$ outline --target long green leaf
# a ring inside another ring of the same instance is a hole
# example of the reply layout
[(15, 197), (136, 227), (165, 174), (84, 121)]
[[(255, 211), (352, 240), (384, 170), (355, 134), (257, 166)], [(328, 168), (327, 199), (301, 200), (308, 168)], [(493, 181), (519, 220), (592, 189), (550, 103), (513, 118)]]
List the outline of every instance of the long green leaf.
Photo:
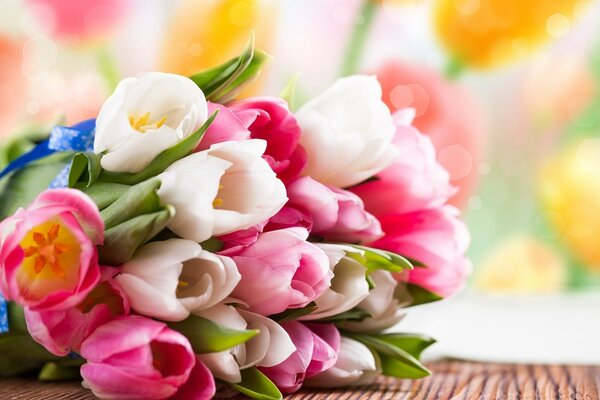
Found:
[(131, 259), (135, 251), (141, 246), (146, 243), (164, 229), (175, 212), (172, 206), (166, 206), (161, 210), (150, 214), (146, 214), (135, 217), (109, 229), (105, 233), (105, 241), (103, 246), (99, 247), (99, 256), (101, 264), (117, 266), (121, 265)]
[(47, 362), (58, 360), (58, 357), (51, 354), (44, 348), (33, 340), (28, 333), (9, 333), (0, 335), (0, 378), (4, 378), (18, 375), (39, 369)]
[(84, 153), (77, 153), (73, 158), (69, 175), (68, 184), (70, 188), (75, 187), (78, 182), (81, 181), (85, 182), (85, 186), (88, 187), (92, 185), (98, 178), (102, 170), (101, 167), (100, 162), (102, 155), (91, 152), (86, 152)]
[(336, 322), (338, 323), (348, 321), (361, 321), (368, 317), (372, 317), (371, 313), (361, 308), (355, 307), (355, 308), (339, 314), (326, 318), (318, 320), (321, 322)]
[(154, 178), (130, 187), (121, 197), (112, 204), (101, 211), (102, 217), (105, 223), (105, 229), (109, 229), (130, 219), (137, 216), (150, 213), (157, 211), (161, 208), (161, 203), (157, 191), (161, 184), (159, 179)]
[(423, 351), (430, 346), (437, 342), (436, 340), (430, 337), (425, 335), (406, 333), (390, 333), (388, 334), (379, 335), (373, 336), (377, 339), (390, 344), (407, 352), (418, 360)]
[(90, 186), (88, 188), (85, 183), (79, 183), (75, 185), (75, 188), (83, 192), (91, 198), (96, 204), (101, 211), (116, 201), (131, 187), (128, 185), (113, 183), (97, 182)]
[(202, 317), (192, 315), (185, 320), (178, 322), (168, 323), (171, 328), (183, 334), (190, 342), (195, 352), (199, 354), (221, 352), (246, 342), (256, 336), (260, 332), (257, 330), (233, 330)]
[(86, 360), (66, 360), (69, 361), (78, 361), (75, 363), (63, 363), (59, 361), (47, 362), (42, 368), (38, 375), (38, 380), (42, 382), (59, 382), (81, 380), (80, 369), (81, 366)]
[(273, 382), (255, 367), (241, 370), (241, 375), (242, 379), (240, 383), (227, 383), (233, 388), (243, 394), (253, 399), (260, 400), (278, 400), (283, 399), (282, 394)]
[(407, 284), (407, 289), (409, 293), (412, 298), (412, 300), (409, 306), (414, 306), (433, 302), (438, 301), (444, 298), (419, 286), (414, 284)]
[(367, 268), (368, 273), (372, 273), (376, 270), (386, 270), (392, 272), (401, 272), (401, 271), (413, 269), (413, 266), (409, 260), (397, 254), (391, 252), (358, 245), (351, 245), (354, 247), (364, 252), (364, 254), (354, 253), (348, 253), (347, 255), (358, 261)]
[(256, 49), (253, 56), (247, 67), (228, 85), (214, 95), (216, 101), (223, 103), (227, 103), (233, 100), (238, 96), (240, 91), (244, 89), (246, 86), (255, 81), (263, 67), (271, 58), (268, 54)]
[(294, 320), (309, 314), (313, 312), (318, 309), (316, 303), (312, 302), (305, 306), (301, 308), (291, 309), (286, 310), (278, 314), (272, 315), (271, 314), (270, 318), (280, 323), (285, 321)]
[(129, 173), (119, 173), (106, 171), (102, 171), (99, 177), (98, 181), (133, 185), (141, 182), (156, 176), (162, 172), (174, 162), (188, 155), (198, 144), (208, 128), (215, 119), (217, 112), (215, 112), (197, 131), (172, 147), (163, 151), (145, 168), (141, 171), (135, 174)]

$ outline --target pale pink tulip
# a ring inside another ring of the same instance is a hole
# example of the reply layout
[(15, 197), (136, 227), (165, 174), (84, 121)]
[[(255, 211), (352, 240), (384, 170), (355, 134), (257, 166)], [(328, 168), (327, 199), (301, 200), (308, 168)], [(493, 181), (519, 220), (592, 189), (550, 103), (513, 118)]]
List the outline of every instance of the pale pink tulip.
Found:
[(45, 190), (27, 209), (21, 209), (0, 224), (0, 291), (7, 299), (12, 300), (35, 311), (66, 310), (79, 304), (93, 289), (100, 279), (100, 271), (97, 260), (97, 246), (103, 242), (104, 224), (97, 207), (88, 197), (78, 190), (68, 189)]
[(305, 378), (311, 378), (332, 367), (336, 364), (341, 340), (340, 334), (334, 324), (312, 323), (302, 323), (295, 321), (281, 323), (283, 327), (289, 335), (297, 350), (282, 363), (273, 367), (259, 369), (272, 380), (284, 394), (289, 394), (299, 390)]
[(302, 308), (318, 297), (329, 287), (332, 276), (326, 254), (320, 249), (311, 243), (307, 242), (308, 232), (302, 228), (289, 228), (260, 234), (256, 242), (248, 246), (236, 246), (219, 253), (232, 258), (237, 266), (242, 278), (232, 293), (232, 297), (239, 299), (249, 306), (250, 311), (264, 315), (276, 314), (290, 308)]

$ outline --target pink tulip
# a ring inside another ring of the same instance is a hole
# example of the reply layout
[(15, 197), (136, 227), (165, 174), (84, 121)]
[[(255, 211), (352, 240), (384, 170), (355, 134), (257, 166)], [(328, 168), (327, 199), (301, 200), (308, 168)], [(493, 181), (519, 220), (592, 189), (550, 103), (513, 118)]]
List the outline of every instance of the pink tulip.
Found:
[(334, 324), (310, 323), (301, 323), (294, 320), (281, 324), (289, 335), (297, 350), (283, 362), (277, 366), (259, 369), (276, 384), (283, 394), (289, 394), (299, 390), (306, 378), (312, 377), (334, 366), (337, 361), (341, 338), (339, 332)]
[(287, 182), (297, 177), (306, 164), (306, 155), (303, 148), (299, 145), (300, 129), (293, 114), (289, 110), (286, 102), (281, 99), (272, 97), (259, 97), (247, 99), (225, 106), (219, 104), (209, 103), (209, 114), (219, 108), (219, 114), (203, 138), (196, 151), (208, 149), (212, 144), (230, 140), (257, 139), (263, 139), (268, 143), (264, 158), (282, 181)]
[[(81, 367), (81, 374), (84, 380), (83, 385), (91, 389), (96, 396), (107, 399), (165, 399), (175, 395), (180, 389), (188, 394), (189, 398), (209, 398), (214, 392), (214, 381), (210, 373), (198, 361), (187, 339), (181, 334), (170, 329), (164, 323), (139, 316), (127, 316), (112, 321), (100, 327), (82, 343), (81, 354), (88, 362)], [(185, 384), (191, 379), (195, 380), (189, 385)]]
[(287, 206), (303, 211), (312, 217), (312, 231), (321, 232), (333, 227), (337, 221), (339, 208), (337, 199), (335, 194), (330, 188), (308, 176), (297, 179), (287, 185), (287, 192), (289, 200)]
[(83, 341), (97, 328), (120, 316), (127, 315), (130, 310), (129, 301), (119, 286), (112, 278), (119, 271), (110, 267), (103, 267), (103, 279), (81, 303), (71, 309), (56, 311), (32, 311), (25, 308), (25, 316), (29, 332), (34, 339), (52, 353), (58, 356), (64, 356), (73, 351), (78, 352)]
[(441, 206), (456, 192), (450, 183), (448, 173), (436, 160), (435, 150), (429, 138), (421, 133), (410, 125), (410, 110), (403, 110), (394, 114), (397, 129), (394, 141), (400, 152), (397, 162), (383, 171), (376, 175), (376, 179), (359, 185), (350, 190), (362, 198), (368, 211), (378, 216), (393, 213), (407, 213)]
[(464, 255), (468, 247), (470, 239), (468, 231), (464, 223), (458, 217), (460, 212), (452, 206), (447, 205), (440, 208), (404, 214), (390, 214), (379, 218), (386, 233), (384, 237), (369, 245), (374, 247), (395, 252), (423, 264), (423, 268), (419, 265), (409, 272), (408, 281), (442, 296), (447, 296), (453, 293), (463, 285), (471, 269), (470, 261)]
[(396, 61), (389, 61), (375, 71), (383, 90), (383, 100), (392, 111), (410, 107), (416, 109), (415, 127), (431, 138), (436, 150), (438, 161), (449, 171), (452, 184), (459, 188), (459, 192), (451, 199), (451, 203), (458, 206), (463, 206), (472, 194), (477, 184), (478, 176), (478, 167), (482, 157), (484, 142), (484, 129), (480, 112), (471, 95), (464, 88), (446, 80), (436, 71), (421, 65), (414, 65)]
[(0, 224), (0, 292), (7, 298), (27, 307), (33, 311), (67, 310), (79, 304), (94, 288), (100, 279), (100, 271), (97, 261), (97, 246), (103, 242), (104, 224), (97, 207), (88, 197), (78, 190), (68, 189), (57, 189), (44, 191), (27, 209), (21, 209)]
[(242, 277), (241, 281), (232, 293), (232, 297), (239, 299), (249, 305), (250, 311), (264, 315), (269, 315), (278, 313), (290, 308), (302, 308), (314, 300), (328, 288), (332, 277), (327, 256), (322, 250), (307, 241), (308, 231), (302, 228), (290, 228), (261, 233), (255, 243), (248, 246), (236, 246), (223, 251), (219, 254), (231, 257), (235, 262)]

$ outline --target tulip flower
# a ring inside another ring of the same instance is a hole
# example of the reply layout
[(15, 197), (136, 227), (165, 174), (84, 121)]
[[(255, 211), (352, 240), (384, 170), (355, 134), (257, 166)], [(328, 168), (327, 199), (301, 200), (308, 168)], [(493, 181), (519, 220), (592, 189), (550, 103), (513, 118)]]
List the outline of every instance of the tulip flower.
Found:
[(251, 227), (268, 219), (279, 211), (287, 201), (285, 187), (262, 157), (266, 147), (266, 141), (258, 139), (236, 142), (228, 142), (213, 144), (210, 149), (192, 154), (174, 163), (158, 176), (162, 183), (158, 192), (162, 201), (175, 207), (176, 214), (167, 227), (183, 238), (199, 242), (205, 241), (211, 237), (230, 233)]
[[(437, 160), (449, 172), (452, 185), (459, 187), (459, 192), (451, 199), (451, 204), (462, 207), (472, 195), (478, 183), (478, 166), (482, 160), (485, 144), (485, 134), (482, 113), (472, 95), (463, 87), (448, 81), (437, 71), (427, 66), (396, 61), (388, 61), (374, 71), (382, 87), (384, 101), (392, 111), (401, 111), (408, 107), (415, 110), (413, 125), (418, 130), (429, 137), (433, 143)], [(445, 187), (440, 183), (434, 186)], [(436, 176), (430, 173), (431, 179)]]
[(203, 93), (193, 81), (188, 78), (178, 75), (154, 72), (135, 78), (127, 78), (120, 82), (114, 92), (103, 105), (96, 121), (94, 148), (95, 153), (105, 153), (101, 160), (102, 167), (108, 171), (133, 173), (141, 171), (161, 152), (173, 146), (196, 131), (207, 119), (207, 104)]
[(211, 307), (228, 297), (240, 280), (240, 275), (234, 263), (229, 257), (217, 255), (203, 250), (198, 243), (182, 239), (171, 239), (164, 241), (152, 242), (139, 249), (131, 260), (122, 266), (120, 275), (115, 278), (129, 297), (132, 308), (141, 314), (167, 321), (178, 321), (187, 318), (191, 311), (206, 309)]
[(334, 388), (339, 387), (365, 385), (372, 383), (380, 374), (381, 370), (376, 361), (372, 353), (366, 346), (359, 342), (342, 336), (340, 344), (337, 361), (333, 366), (317, 375), (306, 380), (304, 386), (309, 387)]
[(372, 315), (360, 321), (346, 321), (340, 325), (343, 329), (352, 331), (373, 333), (383, 331), (396, 325), (405, 316), (405, 312), (401, 307), (409, 305), (412, 299), (406, 288), (405, 283), (396, 281), (393, 276), (389, 271), (381, 270), (376, 270), (369, 275), (374, 283), (374, 287), (362, 301), (356, 306)]
[(278, 324), (269, 318), (227, 305), (219, 304), (210, 309), (194, 312), (195, 315), (208, 319), (221, 325), (233, 330), (257, 329), (260, 333), (248, 341), (223, 352), (202, 354), (198, 356), (217, 378), (234, 383), (239, 383), (241, 379), (241, 370), (255, 366), (262, 367), (270, 367), (280, 364), (290, 356), (296, 349), (287, 332)]
[(301, 213), (303, 212), (310, 217), (310, 223), (311, 231), (324, 231), (333, 227), (338, 219), (339, 207), (335, 193), (327, 186), (308, 176), (306, 176), (295, 180), (287, 186), (287, 192), (289, 200), (285, 208), (293, 208), (297, 210)]
[(289, 308), (300, 308), (305, 306), (316, 299), (329, 287), (332, 276), (326, 254), (314, 244), (307, 242), (308, 232), (302, 228), (290, 228), (262, 233), (254, 243), (248, 246), (236, 246), (219, 253), (232, 258), (237, 266), (242, 278), (232, 294), (234, 298), (239, 299), (248, 305), (250, 311), (264, 315), (269, 315), (282, 312)]
[(422, 263), (425, 267), (417, 267), (409, 272), (408, 281), (439, 295), (447, 296), (455, 292), (464, 285), (465, 280), (471, 269), (470, 261), (464, 256), (470, 241), (469, 233), (464, 223), (458, 218), (459, 212), (454, 207), (446, 205), (438, 209), (434, 209), (405, 214), (391, 214), (379, 217), (382, 224), (382, 228), (386, 234), (383, 238), (369, 245), (400, 254)]
[(398, 149), (392, 144), (395, 128), (391, 114), (381, 99), (382, 95), (381, 87), (374, 76), (355, 75), (337, 80), (333, 85), (321, 94), (309, 101), (295, 114), (302, 131), (300, 142), (306, 151), (308, 158), (308, 163), (303, 173), (323, 183), (343, 188), (357, 184), (371, 177), (393, 163), (398, 155)]
[(129, 314), (130, 308), (128, 299), (112, 277), (119, 271), (110, 267), (102, 267), (103, 271), (102, 281), (95, 287), (81, 303), (71, 309), (58, 311), (35, 311), (25, 308), (24, 312), (28, 330), (33, 339), (42, 345), (53, 354), (60, 356), (66, 356), (72, 351), (78, 352), (83, 341), (100, 326), (118, 317)]
[(97, 397), (108, 399), (165, 399), (177, 394), (178, 390), (183, 387), (188, 391), (193, 388), (184, 386), (191, 375), (194, 380), (194, 398), (208, 399), (214, 394), (215, 383), (210, 373), (196, 358), (189, 342), (183, 335), (170, 329), (163, 323), (139, 316), (128, 316), (110, 322), (100, 327), (81, 344), (81, 355), (88, 361), (80, 368), (84, 386), (92, 390)]
[(547, 43), (554, 37), (560, 37), (568, 32), (571, 19), (580, 0), (554, 0), (508, 1), (483, 0), (479, 1), (461, 0), (436, 0), (433, 7), (435, 28), (440, 41), (457, 61), (466, 65), (479, 68), (486, 68), (498, 66), (520, 58)]
[(576, 143), (557, 156), (549, 160), (544, 167), (539, 185), (540, 194), (543, 207), (542, 216), (548, 219), (550, 223), (573, 254), (586, 268), (595, 271), (600, 271), (600, 248), (596, 243), (600, 233), (600, 179), (600, 139), (590, 138)]
[(100, 279), (100, 271), (97, 260), (97, 251), (96, 246), (102, 243), (104, 238), (104, 224), (97, 207), (88, 197), (78, 190), (68, 189), (45, 190), (36, 198), (27, 209), (20, 209), (13, 215), (0, 223), (0, 291), (8, 300), (12, 300), (35, 311), (51, 311), (66, 310), (79, 304), (94, 288)]
[(282, 324), (296, 347), (296, 351), (281, 364), (268, 368), (259, 368), (262, 372), (274, 382), (283, 394), (289, 394), (299, 390), (305, 379), (317, 375), (333, 366), (338, 360), (338, 352), (340, 348), (340, 334), (334, 324), (301, 323), (296, 321), (289, 321)]
[(324, 244), (317, 244), (328, 256), (330, 268), (333, 274), (330, 287), (320, 296), (314, 301), (317, 307), (314, 312), (298, 319), (308, 321), (321, 319), (340, 314), (353, 308), (369, 295), (369, 286), (366, 279), (366, 268), (360, 263), (351, 257), (347, 256), (347, 253), (360, 253), (360, 251), (352, 247), (348, 246), (322, 243)]

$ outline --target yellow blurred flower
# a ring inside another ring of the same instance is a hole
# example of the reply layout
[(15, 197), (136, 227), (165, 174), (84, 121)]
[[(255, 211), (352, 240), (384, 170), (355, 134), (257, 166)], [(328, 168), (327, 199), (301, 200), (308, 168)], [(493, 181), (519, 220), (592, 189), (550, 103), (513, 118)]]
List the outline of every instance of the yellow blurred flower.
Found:
[(588, 268), (600, 272), (600, 139), (593, 138), (584, 140), (570, 148), (558, 157), (550, 161), (543, 172), (541, 182), (541, 199), (545, 209), (544, 214), (550, 221), (557, 232), (578, 259)]
[(279, 8), (277, 0), (183, 0), (175, 11), (165, 36), (159, 59), (159, 67), (162, 71), (188, 75), (193, 74), (201, 70), (213, 67), (239, 55), (253, 32), (255, 33), (256, 47), (267, 52), (272, 48), (276, 36), (275, 31)]
[(563, 36), (569, 32), (573, 16), (584, 14), (589, 8), (590, 0), (435, 0), (434, 9), (434, 23), (439, 39), (457, 61), (473, 67), (484, 68), (496, 66), (513, 60), (523, 56), (552, 39)]
[(476, 288), (493, 293), (548, 293), (560, 291), (565, 285), (567, 280), (567, 273), (566, 266), (558, 253), (551, 247), (533, 237), (524, 235), (510, 238), (496, 247), (481, 265), (474, 283)]

